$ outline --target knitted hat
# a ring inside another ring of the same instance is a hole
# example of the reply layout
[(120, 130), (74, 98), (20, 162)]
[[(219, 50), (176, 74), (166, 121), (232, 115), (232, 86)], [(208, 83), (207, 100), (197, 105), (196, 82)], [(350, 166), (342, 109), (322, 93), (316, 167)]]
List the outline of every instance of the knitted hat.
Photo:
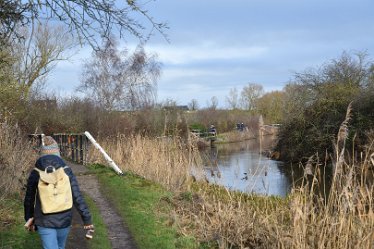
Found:
[(41, 146), (40, 153), (41, 156), (46, 155), (55, 155), (60, 156), (59, 146), (58, 145), (56, 141), (50, 136), (44, 136), (43, 139), (44, 145)]

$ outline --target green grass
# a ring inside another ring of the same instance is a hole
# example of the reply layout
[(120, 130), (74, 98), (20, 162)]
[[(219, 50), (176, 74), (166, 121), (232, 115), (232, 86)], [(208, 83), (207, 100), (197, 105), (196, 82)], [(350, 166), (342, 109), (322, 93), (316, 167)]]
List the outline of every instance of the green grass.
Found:
[(3, 224), (0, 224), (0, 248), (5, 249), (22, 249), (26, 248), (31, 249), (41, 249), (41, 242), (37, 233), (35, 232), (29, 232), (25, 230), (23, 226), (25, 222), (23, 218), (24, 217), (23, 210), (23, 202), (20, 196), (14, 196), (3, 200), (0, 203), (1, 218), (0, 221)]
[(90, 249), (110, 249), (112, 248), (109, 240), (107, 234), (107, 229), (100, 214), (98, 209), (95, 204), (94, 201), (85, 194), (84, 197), (92, 216), (92, 221), (95, 227), (94, 239), (88, 241), (88, 245)]
[[(172, 193), (166, 191), (160, 186), (135, 175), (130, 174), (120, 177), (112, 171), (100, 165), (95, 165), (91, 167), (91, 171), (98, 175), (101, 184), (102, 190), (114, 205), (126, 222), (137, 244), (139, 249), (154, 249), (158, 248), (167, 249), (185, 249), (208, 248), (203, 246), (199, 247), (194, 238), (178, 234), (177, 229), (174, 224), (170, 220), (169, 212), (172, 208), (169, 202), (159, 200), (164, 200), (172, 197)], [(23, 198), (18, 195), (0, 202), (0, 249), (41, 249), (41, 242), (37, 233), (30, 233), (24, 229), (23, 210)], [(88, 242), (89, 248), (94, 249), (107, 249), (111, 248), (107, 235), (107, 229), (93, 200), (85, 194), (85, 199), (92, 215), (95, 228), (94, 240)]]
[[(5, 199), (0, 202), (0, 210), (2, 217), (0, 220), (0, 249), (38, 249), (42, 248), (41, 242), (37, 232), (29, 232), (24, 229), (23, 208), (23, 202), (21, 197), (17, 196), (13, 196), (13, 197)], [(92, 199), (85, 195), (85, 199), (88, 206), (93, 217), (93, 222), (95, 225), (95, 230), (94, 239), (88, 242), (89, 248), (92, 249), (110, 249), (111, 246), (107, 236), (107, 231), (97, 208)]]
[(112, 171), (99, 165), (92, 165), (90, 169), (98, 175), (102, 191), (114, 205), (126, 222), (137, 244), (140, 249), (153, 249), (157, 248), (168, 249), (192, 249), (198, 247), (193, 238), (180, 235), (177, 230), (169, 221), (169, 212), (171, 208), (168, 202), (159, 201), (165, 198), (170, 198), (172, 194), (166, 191), (160, 186), (135, 175), (127, 174), (124, 176), (119, 176)]

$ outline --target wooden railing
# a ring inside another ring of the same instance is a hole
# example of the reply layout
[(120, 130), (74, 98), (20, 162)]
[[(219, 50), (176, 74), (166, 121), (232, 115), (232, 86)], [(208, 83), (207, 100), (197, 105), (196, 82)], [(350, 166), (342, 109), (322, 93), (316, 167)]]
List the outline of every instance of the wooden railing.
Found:
[[(85, 134), (83, 133), (76, 133), (72, 134), (64, 133), (60, 133), (56, 134), (51, 135), (59, 145), (60, 153), (61, 156), (74, 162), (81, 164), (86, 164), (87, 161), (89, 142)], [(42, 144), (42, 138), (45, 134), (29, 134), (29, 138), (32, 144), (35, 151), (39, 152), (40, 147)]]
[[(92, 143), (96, 149), (102, 154), (109, 165), (111, 167), (120, 175), (124, 175), (122, 171), (105, 151), (97, 142), (89, 132), (85, 131), (84, 133), (61, 133), (53, 134), (52, 136), (59, 145), (60, 153), (61, 156), (74, 162), (84, 165), (88, 163), (88, 155), (89, 147)], [(30, 134), (29, 136), (30, 140), (34, 147), (35, 151), (39, 152), (43, 140), (44, 134)]]
[(52, 136), (56, 141), (58, 144), (60, 148), (60, 155), (75, 162), (80, 164), (84, 164), (84, 166), (87, 162), (88, 152), (89, 146), (89, 142), (85, 134), (83, 133), (73, 133), (69, 134), (65, 133), (56, 133), (58, 134), (53, 134)]

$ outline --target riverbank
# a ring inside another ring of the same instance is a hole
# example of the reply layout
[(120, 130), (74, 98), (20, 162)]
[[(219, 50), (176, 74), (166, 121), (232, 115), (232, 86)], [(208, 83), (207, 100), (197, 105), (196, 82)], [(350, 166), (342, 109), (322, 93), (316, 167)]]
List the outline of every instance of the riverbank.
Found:
[[(113, 206), (128, 225), (131, 233), (140, 249), (163, 248), (205, 249), (230, 248), (333, 248), (355, 248), (372, 249), (374, 238), (373, 185), (367, 185), (368, 174), (372, 174), (370, 157), (373, 148), (368, 147), (367, 157), (363, 153), (363, 161), (352, 167), (345, 165), (343, 170), (336, 171), (328, 197), (321, 187), (318, 164), (311, 163), (307, 165), (302, 185), (293, 188), (290, 194), (285, 198), (262, 196), (229, 191), (230, 189), (195, 181), (190, 175), (191, 166), (198, 160), (198, 154), (194, 155), (194, 150), (188, 150), (176, 139), (173, 144), (169, 141), (161, 141), (138, 136), (123, 140), (112, 141), (105, 146), (124, 172), (126, 176), (119, 176), (106, 167), (96, 164), (91, 167), (89, 173), (98, 177), (99, 185), (109, 202)], [(0, 203), (1, 218), (0, 237), (2, 246), (6, 248), (33, 248), (39, 236), (25, 232), (23, 228), (22, 197), (14, 196)], [(91, 241), (107, 239), (109, 235), (97, 236)], [(106, 228), (99, 223), (97, 228)], [(100, 212), (96, 217), (103, 217)]]
[[(105, 193), (105, 200), (111, 205), (120, 213), (121, 219), (126, 221), (136, 242), (136, 248), (142, 249), (157, 248), (171, 249), (178, 248), (196, 248), (192, 238), (178, 234), (176, 228), (166, 224), (164, 218), (168, 213), (169, 207), (159, 202), (160, 199), (171, 194), (158, 185), (135, 175), (128, 174), (123, 177), (117, 175), (112, 170), (100, 165), (92, 165), (89, 170), (88, 176), (98, 176), (100, 183), (100, 188), (101, 192)], [(0, 200), (0, 210), (2, 215), (0, 219), (0, 248), (18, 249), (28, 248), (32, 249), (41, 248), (41, 243), (37, 233), (30, 233), (24, 230), (23, 226), (24, 222), (23, 217), (23, 196), (14, 196)], [(67, 248), (80, 248), (99, 249), (111, 248), (112, 238), (125, 239), (119, 234), (110, 235), (107, 225), (102, 218), (111, 210), (100, 210), (98, 204), (98, 200), (89, 198), (90, 194), (85, 193), (85, 198), (92, 213), (95, 226), (94, 240), (87, 242), (82, 237), (76, 236), (81, 226), (79, 216), (77, 219), (77, 223), (73, 222), (73, 226), (67, 244)], [(86, 191), (84, 185), (87, 183), (81, 182), (82, 190)]]
[[(36, 232), (29, 232), (25, 230), (23, 226), (25, 222), (23, 212), (23, 196), (16, 195), (1, 199), (0, 202), (0, 248), (13, 249), (39, 249), (42, 247), (40, 239)], [(107, 231), (100, 214), (93, 200), (86, 196), (84, 197), (89, 207), (91, 213), (93, 217), (93, 221), (95, 225), (95, 240), (91, 241), (86, 241), (84, 238), (85, 233), (77, 213), (74, 214), (75, 218), (72, 225), (72, 230), (69, 236), (66, 247), (68, 249), (78, 248), (83, 249), (87, 248), (92, 249), (111, 249), (109, 239), (107, 236)]]
[(258, 138), (251, 132), (249, 131), (240, 131), (234, 130), (232, 131), (218, 134), (214, 139), (214, 140), (203, 138), (198, 138), (194, 136), (191, 139), (193, 143), (197, 148), (202, 149), (213, 145), (214, 144), (223, 144), (239, 142)]
[[(156, 184), (135, 175), (130, 174), (123, 178), (116, 175), (111, 171), (98, 165), (95, 170), (99, 172), (100, 183), (107, 191), (113, 204), (117, 206), (124, 217), (132, 217), (133, 221), (127, 220), (135, 233), (145, 232), (146, 236), (140, 239), (149, 241), (149, 245), (141, 248), (182, 248), (188, 249), (199, 248), (331, 248), (356, 248), (371, 249), (374, 241), (374, 216), (372, 210), (372, 200), (373, 188), (366, 193), (362, 193), (355, 199), (346, 199), (348, 193), (339, 188), (333, 189), (328, 200), (319, 195), (316, 179), (312, 179), (300, 187), (296, 188), (285, 198), (270, 196), (249, 195), (238, 192), (233, 192), (219, 186), (198, 182), (191, 183), (188, 188), (183, 191), (171, 192)], [(162, 242), (158, 240), (152, 242), (152, 236), (167, 239)], [(348, 183), (346, 177), (340, 175), (338, 181)], [(353, 192), (358, 186), (350, 182)], [(138, 215), (145, 215), (146, 220), (138, 219)], [(152, 230), (153, 224), (157, 224), (157, 228)], [(346, 205), (356, 208), (346, 209)], [(310, 192), (312, 185), (315, 192)], [(167, 231), (166, 235), (162, 235), (163, 231)], [(152, 245), (160, 245), (160, 247), (152, 247)]]
[[(358, 163), (359, 167), (348, 167), (352, 171), (348, 174), (342, 171), (334, 176), (333, 182), (337, 182), (330, 189), (328, 197), (321, 181), (319, 162), (310, 162), (299, 185), (294, 187), (286, 198), (271, 197), (231, 192), (229, 188), (224, 188), (197, 182), (190, 174), (192, 167), (196, 165), (202, 165), (198, 154), (193, 150), (188, 150), (180, 140), (168, 141), (161, 141), (143, 137), (135, 137), (130, 139), (118, 140), (113, 144), (106, 144), (105, 148), (111, 148), (110, 153), (125, 172), (133, 172), (153, 182), (157, 182), (171, 193), (159, 199), (162, 204), (169, 204), (170, 211), (166, 223), (178, 229), (178, 233), (191, 237), (200, 245), (206, 246), (205, 248), (333, 248), (359, 248), (372, 249), (374, 238), (374, 227), (373, 200), (374, 192), (373, 185), (366, 186), (364, 181), (355, 181), (351, 179), (367, 179), (359, 170), (370, 166), (370, 161), (363, 155), (363, 161)], [(372, 153), (368, 150), (368, 156)]]
[[(168, 191), (158, 184), (128, 172), (125, 176), (119, 176), (110, 169), (97, 164), (90, 167), (90, 173), (98, 177), (101, 189), (109, 200), (126, 222), (140, 249), (160, 248), (167, 249), (183, 248), (188, 249), (202, 248), (206, 249), (227, 248), (341, 248), (356, 248), (371, 249), (374, 241), (374, 220), (372, 196), (374, 192), (372, 188), (358, 194), (355, 198), (350, 199), (350, 193), (359, 187), (351, 183), (350, 187), (341, 192), (337, 187), (328, 200), (320, 199), (323, 197), (310, 191), (310, 185), (317, 187), (317, 183), (313, 180), (302, 187), (294, 189), (292, 193), (285, 198), (248, 195), (237, 192), (232, 192), (224, 188), (200, 182), (192, 182), (187, 189), (180, 191)], [(2, 215), (0, 234), (1, 248), (35, 248), (39, 248), (37, 235), (27, 233), (23, 228), (22, 199), (19, 195), (1, 202)], [(108, 237), (107, 233), (100, 235), (96, 233), (93, 243), (98, 244)], [(94, 213), (94, 217), (100, 218), (101, 214), (94, 211), (95, 202), (89, 201), (90, 208)], [(97, 232), (104, 227), (100, 222), (95, 221)], [(348, 183), (346, 177), (341, 177), (339, 182)]]
[(255, 132), (252, 130), (248, 129), (242, 130), (244, 131), (236, 130), (218, 134), (215, 143), (231, 143), (240, 142), (253, 139), (258, 139), (261, 137), (265, 136), (265, 137), (269, 136), (276, 137), (279, 131), (279, 127), (267, 126), (262, 131), (262, 132), (260, 137), (260, 132)]

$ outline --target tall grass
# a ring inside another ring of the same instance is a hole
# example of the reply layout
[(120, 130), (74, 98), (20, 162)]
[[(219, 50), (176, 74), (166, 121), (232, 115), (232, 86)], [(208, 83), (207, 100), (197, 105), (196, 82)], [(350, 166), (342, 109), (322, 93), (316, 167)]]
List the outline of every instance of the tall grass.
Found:
[(28, 140), (16, 125), (15, 125), (5, 121), (0, 122), (0, 198), (10, 194), (19, 193), (26, 179), (29, 170), (35, 162), (37, 154), (33, 152), (32, 147)]
[[(195, 152), (174, 139), (151, 139), (139, 136), (135, 136), (128, 139), (120, 138), (114, 143), (107, 143), (103, 146), (109, 151), (115, 161), (125, 170), (129, 170), (144, 177), (162, 184), (175, 192), (174, 198), (169, 200), (174, 210), (172, 215), (173, 225), (177, 226), (182, 234), (195, 236), (201, 243), (205, 243), (214, 248), (327, 248), (331, 249), (352, 248), (372, 249), (374, 245), (374, 187), (373, 183), (374, 145), (374, 132), (368, 135), (371, 141), (360, 154), (348, 153), (345, 148), (350, 111), (349, 107), (346, 119), (342, 124), (336, 145), (333, 180), (329, 190), (325, 189), (320, 171), (325, 167), (331, 167), (326, 164), (315, 161), (311, 158), (305, 168), (305, 175), (302, 184), (294, 187), (289, 195), (285, 198), (260, 196), (231, 192), (223, 188), (189, 181), (192, 166), (196, 159)], [(188, 191), (183, 187), (187, 185)]]
[(304, 184), (299, 187), (295, 187), (287, 198), (283, 199), (271, 197), (247, 196), (243, 194), (227, 192), (219, 188), (215, 189), (199, 186), (191, 199), (177, 197), (172, 201), (180, 218), (179, 225), (185, 234), (193, 234), (198, 237), (200, 241), (216, 241), (220, 248), (342, 248), (363, 248), (372, 249), (374, 245), (374, 193), (373, 182), (368, 183), (372, 178), (373, 170), (365, 169), (371, 164), (369, 157), (363, 155), (365, 160), (355, 165), (345, 165), (348, 169), (346, 174), (337, 174), (334, 180), (337, 184), (333, 185), (329, 195), (324, 195), (324, 190), (320, 188), (317, 165), (313, 171), (313, 176), (309, 181), (305, 179)]
[(193, 233), (202, 241), (216, 241), (219, 248), (357, 248), (373, 249), (374, 245), (374, 194), (373, 175), (374, 139), (361, 154), (359, 160), (351, 153), (350, 158), (345, 148), (345, 141), (347, 137), (350, 108), (348, 108), (346, 120), (342, 124), (337, 140), (332, 185), (327, 195), (323, 186), (320, 174), (321, 166), (319, 162), (313, 162), (312, 157), (305, 168), (305, 176), (302, 186), (294, 187), (287, 199), (278, 199), (269, 197), (247, 196), (243, 194), (226, 192), (220, 188), (216, 189), (200, 187), (190, 200), (183, 198), (175, 198), (174, 205), (180, 217), (180, 227), (186, 233)]
[[(107, 150), (112, 158), (119, 166), (124, 171), (130, 171), (138, 175), (161, 184), (169, 190), (179, 190), (187, 187), (192, 179), (191, 172), (194, 165), (199, 165), (195, 160), (200, 160), (198, 152), (192, 147), (187, 145), (178, 138), (162, 137), (164, 138), (151, 138), (138, 135), (130, 137), (124, 137), (120, 136), (115, 140), (101, 141), (102, 146)], [(90, 162), (95, 161), (104, 163), (101, 155), (92, 150)]]
[(19, 210), (13, 206), (15, 205), (12, 198), (18, 195), (21, 193), (23, 185), (25, 184), (27, 175), (30, 169), (35, 162), (36, 156), (29, 143), (24, 137), (17, 126), (5, 121), (0, 122), (0, 225), (0, 232), (7, 231), (8, 226), (18, 221), (19, 217), (15, 210)]

